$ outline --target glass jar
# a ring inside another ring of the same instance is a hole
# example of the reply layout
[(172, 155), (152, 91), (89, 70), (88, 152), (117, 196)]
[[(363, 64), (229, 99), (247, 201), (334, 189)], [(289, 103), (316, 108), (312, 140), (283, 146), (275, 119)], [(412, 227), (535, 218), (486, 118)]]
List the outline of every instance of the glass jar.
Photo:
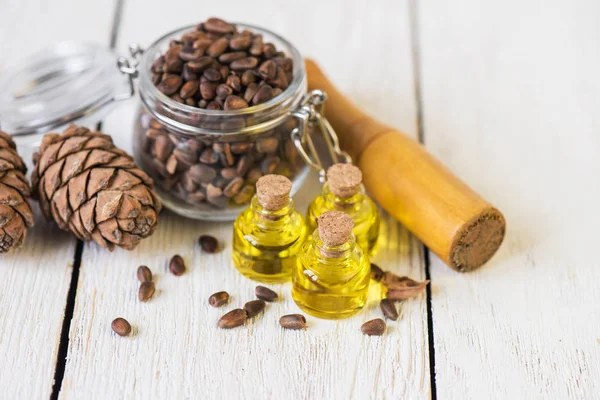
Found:
[(254, 194), (254, 182), (264, 174), (275, 173), (287, 176), (293, 183), (292, 194), (298, 190), (306, 176), (309, 166), (319, 170), (323, 182), (325, 176), (323, 164), (350, 161), (349, 156), (339, 148), (337, 137), (321, 113), (327, 94), (316, 89), (307, 94), (307, 81), (303, 58), (295, 47), (283, 38), (265, 29), (245, 24), (234, 24), (239, 28), (260, 34), (293, 61), (292, 81), (284, 91), (267, 102), (240, 110), (216, 111), (188, 106), (165, 96), (154, 85), (151, 78), (151, 65), (169, 46), (170, 41), (195, 28), (190, 26), (175, 30), (158, 39), (145, 51), (137, 43), (130, 46), (131, 58), (119, 57), (111, 51), (93, 43), (68, 42), (60, 43), (29, 59), (20, 61), (0, 74), (0, 127), (27, 144), (27, 154), (33, 152), (44, 133), (59, 132), (72, 123), (93, 128), (116, 102), (135, 96), (138, 81), (139, 101), (133, 131), (133, 147), (135, 160), (156, 182), (155, 188), (165, 206), (186, 217), (209, 220), (233, 220), (243, 210)]
[(265, 103), (238, 110), (222, 111), (207, 110), (180, 103), (161, 93), (153, 83), (150, 70), (153, 62), (168, 50), (171, 41), (194, 29), (192, 25), (169, 33), (159, 39), (145, 51), (138, 65), (140, 102), (135, 119), (134, 134), (134, 156), (142, 168), (155, 180), (157, 192), (166, 206), (174, 211), (187, 217), (209, 220), (233, 220), (248, 204), (254, 193), (255, 182), (263, 175), (272, 173), (284, 175), (293, 182), (292, 194), (301, 186), (308, 169), (306, 163), (297, 150), (291, 135), (299, 123), (291, 113), (298, 108), (306, 92), (307, 83), (303, 59), (298, 51), (286, 40), (269, 31), (253, 26), (237, 24), (238, 30), (246, 29), (263, 35), (264, 41), (272, 43), (293, 60), (293, 80), (285, 91)]

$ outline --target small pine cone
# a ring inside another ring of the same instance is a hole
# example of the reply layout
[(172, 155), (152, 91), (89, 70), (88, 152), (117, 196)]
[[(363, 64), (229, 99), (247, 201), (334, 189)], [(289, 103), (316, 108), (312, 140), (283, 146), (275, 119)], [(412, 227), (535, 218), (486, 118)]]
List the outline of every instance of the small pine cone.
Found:
[(34, 170), (32, 174), (33, 197), (38, 199), (43, 213), (48, 218), (52, 218), (62, 229), (73, 232), (80, 240), (93, 240), (112, 251), (115, 245), (128, 250), (134, 249), (141, 239), (151, 235), (156, 228), (157, 216), (161, 209), (161, 203), (153, 191), (153, 180), (137, 166), (131, 156), (114, 145), (111, 137), (100, 132), (93, 132), (86, 128), (72, 125), (61, 134), (48, 134), (44, 136), (38, 153), (34, 154)]
[(0, 131), (0, 253), (5, 253), (14, 248), (20, 247), (25, 240), (27, 228), (33, 226), (34, 222), (34, 215), (28, 201), (31, 194), (31, 189), (25, 175), (27, 169), (22, 159), (17, 153), (15, 143), (7, 133)]

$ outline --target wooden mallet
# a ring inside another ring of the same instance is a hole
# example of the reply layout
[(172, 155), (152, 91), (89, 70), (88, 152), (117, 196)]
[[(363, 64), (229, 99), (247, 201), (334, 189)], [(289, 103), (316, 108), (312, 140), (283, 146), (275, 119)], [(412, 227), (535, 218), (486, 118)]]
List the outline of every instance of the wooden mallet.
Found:
[(308, 90), (321, 89), (328, 94), (325, 112), (327, 118), (338, 135), (342, 149), (347, 151), (363, 173), (363, 182), (367, 190), (380, 205), (415, 235), (432, 251), (450, 267), (461, 272), (474, 270), (488, 261), (500, 246), (505, 235), (506, 223), (502, 213), (476, 193), (426, 151), (424, 147), (403, 133), (380, 122), (360, 110), (339, 92), (312, 60), (306, 59)]

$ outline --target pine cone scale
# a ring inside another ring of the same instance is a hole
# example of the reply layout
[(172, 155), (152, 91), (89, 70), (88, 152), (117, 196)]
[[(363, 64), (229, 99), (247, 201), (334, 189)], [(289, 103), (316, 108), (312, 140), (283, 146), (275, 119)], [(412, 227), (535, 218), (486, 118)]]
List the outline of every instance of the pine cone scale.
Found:
[(85, 162), (89, 154), (89, 151), (81, 151), (81, 152), (71, 155), (65, 159), (65, 164), (62, 171), (62, 181), (66, 182), (82, 172), (84, 169)]
[(68, 181), (69, 191), (69, 204), (72, 210), (76, 210), (82, 205), (86, 198), (85, 195), (86, 191), (85, 189), (87, 180), (89, 175), (89, 171), (85, 171), (79, 175), (72, 178)]

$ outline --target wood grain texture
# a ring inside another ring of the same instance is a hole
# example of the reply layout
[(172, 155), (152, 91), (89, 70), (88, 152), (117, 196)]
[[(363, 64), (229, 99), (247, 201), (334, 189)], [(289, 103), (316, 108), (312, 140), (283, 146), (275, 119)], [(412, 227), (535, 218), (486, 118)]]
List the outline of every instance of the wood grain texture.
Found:
[[(48, 398), (52, 390), (58, 347), (75, 251), (75, 239), (52, 224), (45, 221), (36, 207), (36, 225), (29, 233), (22, 249), (0, 258), (0, 351), (0, 397), (9, 399)], [(21, 1), (3, 0), (0, 4), (0, 62), (0, 74), (4, 67), (59, 41), (78, 38), (107, 44), (113, 9), (97, 4), (86, 4), (72, 0), (25, 0)], [(32, 137), (25, 140), (18, 140), (19, 152), (31, 168), (30, 156), (33, 149), (26, 147)], [(93, 23), (88, 19), (86, 15), (93, 15)]]
[(600, 122), (597, 115), (600, 108), (600, 30), (597, 23), (600, 3), (548, 1), (485, 3), (474, 1), (451, 3), (419, 2), (419, 20), (425, 139), (428, 148), (454, 171), (506, 213), (508, 228), (506, 243), (488, 265), (475, 273), (461, 274), (451, 271), (436, 258), (431, 261), (437, 392), (443, 398), (465, 399), (502, 398), (592, 399), (600, 397), (600, 319), (599, 296), (600, 266), (597, 257), (597, 232), (600, 220), (597, 209), (600, 198), (599, 176)]
[[(341, 322), (331, 322), (308, 317), (309, 329), (303, 332), (283, 331), (278, 324), (279, 316), (300, 311), (292, 301), (289, 284), (272, 286), (284, 300), (267, 306), (266, 313), (243, 327), (228, 331), (218, 330), (215, 323), (222, 314), (254, 298), (253, 290), (256, 285), (236, 272), (231, 262), (231, 223), (210, 223), (187, 220), (167, 212), (162, 215), (157, 232), (132, 252), (118, 251), (110, 253), (91, 244), (85, 246), (73, 322), (71, 328), (68, 361), (61, 391), (61, 398), (114, 397), (141, 398), (428, 398), (430, 394), (425, 295), (405, 303), (402, 320), (390, 323), (383, 338), (367, 338), (360, 333), (361, 322), (380, 316), (377, 287), (373, 285), (367, 309), (356, 317)], [(296, 43), (302, 52), (317, 58), (339, 86), (358, 103), (390, 124), (416, 136), (416, 121), (411, 64), (407, 10), (405, 2), (387, 1), (369, 20), (361, 17), (371, 9), (366, 5), (338, 1), (324, 3), (310, 0), (301, 6), (288, 3), (242, 2), (214, 3), (210, 9), (190, 16), (180, 10), (197, 9), (197, 3), (183, 2), (174, 11), (164, 7), (164, 3), (127, 0), (118, 46), (123, 52), (127, 43), (134, 41), (147, 45), (162, 32), (215, 15), (234, 20), (250, 22), (271, 28)], [(382, 230), (384, 245), (375, 260), (384, 268), (419, 279), (424, 279), (420, 244), (386, 214)], [(106, 120), (103, 130), (114, 135), (117, 144), (129, 150), (135, 100), (123, 106)], [(157, 294), (148, 304), (137, 301), (136, 267), (147, 264), (156, 276)], [(225, 245), (223, 251), (213, 255), (203, 254), (195, 240), (202, 233), (213, 234)], [(118, 337), (110, 331), (110, 321), (119, 316), (128, 319), (134, 327), (134, 336), (125, 338)], [(314, 173), (295, 198), (302, 211), (319, 189)], [(177, 253), (183, 257), (190, 271), (180, 278), (167, 273), (168, 258)], [(219, 290), (227, 290), (232, 296), (231, 303), (220, 310), (208, 306), (208, 296)], [(386, 76), (394, 85), (379, 85), (380, 76)], [(401, 29), (389, 29), (389, 24), (400, 24)]]
[[(380, 338), (367, 338), (360, 333), (360, 325), (366, 320), (382, 316), (378, 306), (379, 287), (374, 284), (366, 311), (346, 321), (330, 322), (308, 317), (309, 328), (304, 332), (283, 331), (277, 322), (282, 315), (301, 312), (292, 301), (289, 285), (272, 285), (282, 300), (268, 305), (265, 313), (243, 327), (228, 331), (218, 329), (216, 323), (220, 316), (254, 298), (255, 283), (241, 276), (231, 264), (231, 224), (198, 223), (172, 215), (164, 215), (159, 230), (133, 253), (117, 252), (109, 253), (92, 244), (85, 248), (71, 333), (68, 362), (61, 392), (61, 398), (90, 398), (100, 391), (105, 398), (284, 398), (343, 398), (372, 396), (376, 398), (427, 397), (429, 390), (427, 340), (424, 330), (426, 319), (423, 296), (405, 304), (401, 321), (390, 323), (387, 334)], [(378, 258), (381, 265), (400, 273), (423, 278), (418, 243), (387, 217), (383, 232), (389, 244)], [(153, 271), (157, 288), (154, 298), (148, 304), (137, 301), (136, 267), (141, 264), (148, 265)], [(203, 254), (195, 239), (204, 232), (215, 235), (226, 248), (215, 255)], [(134, 336), (123, 338), (111, 333), (110, 321), (119, 316), (126, 318), (134, 328)], [(183, 256), (189, 271), (179, 278), (167, 271), (168, 258), (175, 253)], [(211, 293), (227, 290), (232, 297), (229, 305), (216, 309), (208, 305)]]

